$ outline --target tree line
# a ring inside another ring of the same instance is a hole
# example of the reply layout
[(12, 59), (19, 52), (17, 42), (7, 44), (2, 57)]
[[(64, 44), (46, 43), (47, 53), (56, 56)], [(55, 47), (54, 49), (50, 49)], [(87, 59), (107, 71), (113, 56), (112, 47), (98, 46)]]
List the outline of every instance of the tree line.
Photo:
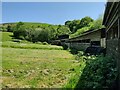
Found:
[(9, 24), (6, 26), (3, 25), (2, 29), (1, 27), (0, 29), (4, 31), (13, 32), (14, 37), (17, 39), (27, 40), (31, 42), (40, 42), (38, 41), (43, 42), (48, 42), (48, 43), (52, 41), (52, 40), (56, 40), (61, 35), (70, 35), (70, 37), (74, 37), (78, 36), (84, 32), (84, 31), (98, 29), (103, 27), (102, 23), (102, 19), (101, 15), (98, 19), (94, 20), (90, 17), (87, 16), (83, 18), (78, 20), (74, 20), (70, 21), (71, 20), (66, 21), (64, 25), (57, 25), (45, 24), (41, 23), (43, 24), (38, 23), (36, 24), (32, 24), (28, 23), (20, 22), (13, 24)]

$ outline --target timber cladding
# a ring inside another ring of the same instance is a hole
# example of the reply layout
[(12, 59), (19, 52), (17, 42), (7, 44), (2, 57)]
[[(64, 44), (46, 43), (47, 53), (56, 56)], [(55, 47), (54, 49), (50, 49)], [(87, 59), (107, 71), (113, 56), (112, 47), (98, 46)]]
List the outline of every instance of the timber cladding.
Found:
[(112, 57), (116, 60), (120, 57), (118, 51), (119, 53), (119, 48), (118, 44), (120, 43), (119, 41), (120, 41), (119, 39), (116, 39), (112, 40), (108, 40), (106, 41), (107, 45), (106, 51), (107, 49), (107, 55), (110, 56), (114, 56)]
[(105, 25), (106, 29), (106, 51), (107, 55), (112, 57), (116, 60), (116, 64), (118, 69), (119, 76), (118, 79), (118, 83), (119, 85), (118, 86), (120, 90), (120, 1), (118, 0), (114, 0), (117, 2), (107, 2), (106, 8), (104, 16), (103, 25)]
[(94, 30), (90, 32), (86, 33), (84, 33), (81, 35), (75, 38), (71, 38), (70, 41), (84, 40), (89, 39), (91, 40), (89, 41), (100, 41), (101, 37), (101, 29), (97, 30)]
[(69, 48), (73, 48), (79, 50), (85, 51), (87, 47), (91, 46), (91, 41), (99, 41), (100, 43), (101, 37), (101, 30), (97, 30), (90, 33), (84, 34), (81, 35), (81, 36), (74, 38), (70, 39), (69, 41), (69, 45), (68, 44), (68, 43), (65, 44), (69, 46), (69, 47)]
[(101, 37), (101, 31), (100, 30), (96, 30), (98, 31), (88, 34), (87, 34), (81, 37), (77, 38), (78, 39), (90, 39), (92, 41), (100, 41)]
[(120, 17), (120, 13), (119, 15), (120, 11), (120, 2), (108, 2), (106, 8), (104, 17), (103, 24), (104, 25), (106, 26), (106, 36), (107, 34), (106, 39), (106, 45), (107, 55), (110, 55), (115, 58), (115, 61), (116, 59), (118, 63), (118, 60), (120, 60), (120, 59), (117, 58), (119, 58), (120, 54), (119, 55), (120, 43), (119, 45), (120, 41), (119, 43), (120, 39), (119, 41), (120, 37), (120, 27), (119, 29), (120, 25), (119, 23)]

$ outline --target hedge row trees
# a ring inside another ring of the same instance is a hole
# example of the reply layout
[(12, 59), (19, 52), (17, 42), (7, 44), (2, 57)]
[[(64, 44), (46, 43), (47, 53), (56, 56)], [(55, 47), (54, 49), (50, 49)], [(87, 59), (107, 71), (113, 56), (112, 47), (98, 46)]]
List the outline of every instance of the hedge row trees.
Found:
[(75, 20), (71, 21), (66, 21), (65, 24), (70, 30), (73, 34), (74, 33), (77, 31), (79, 23), (80, 23), (80, 20)]
[(105, 27), (102, 25), (103, 19), (103, 15), (100, 15), (98, 18), (89, 24), (91, 30), (92, 29), (99, 29)]
[(66, 21), (65, 24), (68, 28), (69, 26), (70, 31), (73, 33), (74, 33), (79, 29), (83, 27), (90, 25), (88, 24), (94, 21), (91, 17), (85, 16), (87, 17), (85, 17), (80, 20)]
[(11, 25), (8, 25), (7, 28), (7, 32), (11, 32), (12, 30)]
[(41, 27), (40, 26), (36, 28), (34, 27), (28, 27), (22, 22), (20, 22), (15, 25), (13, 33), (15, 38), (20, 39), (24, 39), (30, 41), (34, 43), (39, 41), (42, 42), (48, 42), (48, 43), (52, 40), (53, 40), (57, 39), (59, 35), (66, 34), (70, 34), (70, 32), (69, 28), (63, 25), (56, 25), (58, 26), (51, 25), (45, 26), (45, 25)]
[(77, 27), (77, 31), (76, 32), (71, 34), (70, 37), (72, 38), (76, 37), (80, 35), (84, 32), (89, 30), (93, 30), (103, 28), (104, 26), (103, 27), (102, 22), (103, 20), (102, 15), (101, 15), (97, 18), (99, 19), (93, 20), (92, 18), (88, 17), (82, 18), (80, 22), (76, 27)]
[(91, 17), (85, 16), (87, 17), (82, 18), (79, 24), (78, 23), (78, 28), (81, 28), (89, 25), (89, 23), (94, 21)]
[(23, 22), (18, 22), (15, 26), (14, 28), (13, 26), (13, 33), (15, 38), (20, 39), (25, 39), (26, 33), (25, 27)]

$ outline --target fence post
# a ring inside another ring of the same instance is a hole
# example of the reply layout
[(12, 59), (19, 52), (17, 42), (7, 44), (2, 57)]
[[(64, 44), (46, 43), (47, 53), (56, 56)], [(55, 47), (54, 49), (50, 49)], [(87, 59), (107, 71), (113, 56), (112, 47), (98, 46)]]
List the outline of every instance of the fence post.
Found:
[(119, 4), (118, 9), (118, 53), (117, 51), (118, 55), (118, 65), (117, 63), (118, 67), (118, 87), (120, 90), (120, 1), (118, 1), (118, 6)]

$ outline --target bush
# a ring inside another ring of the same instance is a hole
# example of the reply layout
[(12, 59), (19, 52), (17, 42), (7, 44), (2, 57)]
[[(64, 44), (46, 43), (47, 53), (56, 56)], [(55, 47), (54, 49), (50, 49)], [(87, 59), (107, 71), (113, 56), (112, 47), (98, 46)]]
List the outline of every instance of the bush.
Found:
[(57, 39), (59, 35), (67, 34), (71, 33), (70, 32), (69, 28), (63, 25), (39, 25), (37, 28), (33, 26), (29, 26), (25, 23), (21, 22), (16, 23), (14, 26), (10, 27), (12, 26), (8, 26), (8, 31), (9, 31), (13, 30), (13, 34), (16, 39), (28, 40), (29, 41), (35, 43), (40, 41), (41, 42), (48, 42), (48, 44), (51, 40), (55, 40)]
[(78, 51), (78, 53), (75, 58), (75, 60), (79, 60), (83, 59), (84, 55), (83, 57), (84, 52), (82, 51)]
[(78, 50), (74, 48), (70, 48), (70, 50), (69, 51), (73, 54), (78, 54)]
[(64, 50), (67, 50), (68, 48), (69, 47), (65, 44), (62, 45)]
[(13, 34), (15, 38), (20, 39), (25, 39), (26, 34), (26, 30), (22, 28), (21, 28), (17, 30), (15, 30), (14, 29)]
[(86, 67), (85, 67), (83, 72), (77, 85), (76, 84), (76, 88), (92, 88), (90, 89), (97, 88), (106, 88), (110, 89), (112, 88), (116, 88), (117, 71), (116, 64), (115, 65), (115, 60), (109, 57), (104, 57), (100, 56), (98, 57), (94, 58), (96, 57), (89, 58), (86, 62)]

